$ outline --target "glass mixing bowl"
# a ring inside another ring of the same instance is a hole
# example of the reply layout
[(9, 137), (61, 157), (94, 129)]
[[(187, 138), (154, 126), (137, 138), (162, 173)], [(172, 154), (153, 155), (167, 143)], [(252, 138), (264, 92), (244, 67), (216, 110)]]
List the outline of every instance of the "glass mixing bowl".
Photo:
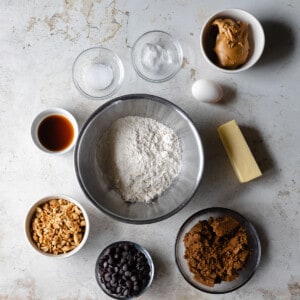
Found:
[[(140, 94), (133, 94), (120, 97), (106, 103), (96, 110), (89, 118), (83, 126), (78, 138), (75, 150), (75, 167), (78, 180), (83, 191), (94, 205), (108, 215), (120, 221), (131, 223), (140, 224), (150, 223), (160, 221), (169, 217), (176, 213), (188, 203), (196, 191), (201, 180), (204, 164), (204, 158), (202, 144), (196, 128), (190, 118), (176, 105), (162, 98), (150, 95)], [(182, 153), (182, 160), (180, 172), (168, 189), (164, 192), (156, 199), (148, 204), (143, 202), (131, 204), (124, 202), (119, 194), (114, 190), (110, 188), (106, 182), (104, 174), (98, 162), (97, 153), (97, 146), (99, 141), (102, 136), (116, 120), (128, 116), (136, 116), (152, 118), (174, 130), (178, 137), (181, 143)]]

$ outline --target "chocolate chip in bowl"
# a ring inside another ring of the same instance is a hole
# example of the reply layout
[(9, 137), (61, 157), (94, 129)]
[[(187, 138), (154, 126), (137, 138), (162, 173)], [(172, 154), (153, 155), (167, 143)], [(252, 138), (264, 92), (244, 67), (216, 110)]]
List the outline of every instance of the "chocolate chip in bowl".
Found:
[(81, 204), (75, 200), (65, 195), (55, 195), (51, 196), (48, 196), (41, 199), (32, 205), (27, 214), (25, 222), (25, 232), (27, 239), (34, 250), (42, 255), (53, 258), (66, 258), (78, 252), (84, 246), (89, 234), (89, 221), (87, 213)]
[(176, 263), (182, 275), (191, 285), (200, 290), (209, 293), (218, 294), (230, 292), (242, 286), (251, 278), (260, 262), (261, 254), (261, 248), (260, 241), (255, 229), (251, 223), (238, 213), (226, 208), (215, 207), (202, 210), (196, 213), (186, 220), (180, 229), (177, 236), (175, 247), (175, 253)]
[(126, 299), (138, 297), (151, 285), (154, 275), (154, 267), (152, 259), (149, 253), (141, 246), (135, 243), (127, 241), (119, 241), (107, 246), (100, 254), (97, 260), (95, 270), (96, 280), (103, 291), (108, 295), (116, 299)]

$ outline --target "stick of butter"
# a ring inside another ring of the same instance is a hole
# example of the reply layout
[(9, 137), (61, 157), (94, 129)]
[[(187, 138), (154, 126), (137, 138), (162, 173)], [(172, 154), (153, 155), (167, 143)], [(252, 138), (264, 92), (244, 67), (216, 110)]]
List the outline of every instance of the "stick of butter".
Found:
[(218, 128), (218, 132), (221, 140), (235, 172), (238, 178), (241, 183), (247, 182), (256, 178), (262, 175), (261, 171), (258, 166), (240, 129), (235, 120), (232, 120), (222, 125)]

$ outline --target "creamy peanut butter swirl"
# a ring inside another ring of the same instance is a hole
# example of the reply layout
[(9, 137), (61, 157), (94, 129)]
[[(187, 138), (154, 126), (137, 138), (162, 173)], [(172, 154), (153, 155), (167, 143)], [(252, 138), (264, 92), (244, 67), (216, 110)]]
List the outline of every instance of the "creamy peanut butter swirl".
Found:
[(240, 21), (235, 21), (231, 19), (228, 18), (224, 19), (217, 19), (211, 24), (216, 27), (217, 25), (219, 32), (217, 36), (215, 45), (214, 50), (218, 58), (218, 62), (220, 66), (229, 69), (234, 69), (245, 63), (248, 57), (249, 52), (248, 29), (248, 24)]

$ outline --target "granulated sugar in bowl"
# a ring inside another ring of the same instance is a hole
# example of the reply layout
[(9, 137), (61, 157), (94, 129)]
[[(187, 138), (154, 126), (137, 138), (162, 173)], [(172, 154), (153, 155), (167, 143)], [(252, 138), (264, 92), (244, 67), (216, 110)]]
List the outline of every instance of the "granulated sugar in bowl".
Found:
[(77, 57), (74, 62), (72, 70), (73, 81), (75, 86), (81, 94), (91, 99), (99, 100), (101, 99), (105, 99), (113, 95), (120, 87), (124, 78), (124, 68), (122, 62), (116, 53), (108, 49), (100, 47), (92, 47), (81, 52)]

